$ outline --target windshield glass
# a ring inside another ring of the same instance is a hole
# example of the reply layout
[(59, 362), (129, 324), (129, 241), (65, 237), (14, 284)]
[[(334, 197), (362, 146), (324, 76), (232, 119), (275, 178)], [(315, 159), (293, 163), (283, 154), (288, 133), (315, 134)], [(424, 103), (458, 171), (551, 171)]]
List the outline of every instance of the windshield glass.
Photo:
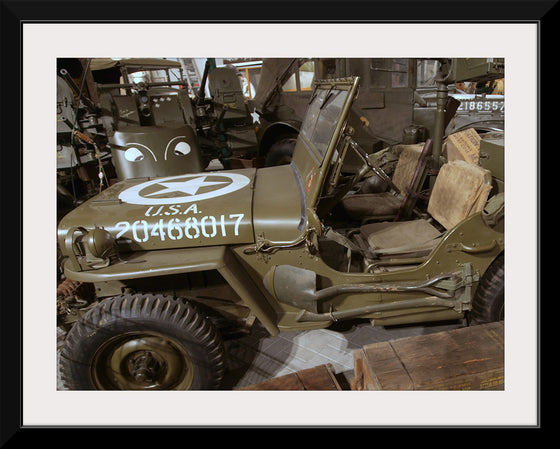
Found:
[(330, 159), (335, 152), (336, 143), (341, 135), (353, 100), (356, 95), (359, 83), (358, 77), (315, 81), (314, 87), (295, 147), (292, 162), (293, 167), (304, 197), (305, 207), (314, 207), (328, 171), (331, 166)]
[(317, 89), (308, 107), (307, 112), (301, 130), (301, 134), (312, 144), (312, 148), (318, 152), (319, 159), (323, 159), (326, 153), (329, 144), (333, 136), (335, 130), (335, 126), (347, 97), (348, 91), (344, 91), (332, 89), (323, 90)]

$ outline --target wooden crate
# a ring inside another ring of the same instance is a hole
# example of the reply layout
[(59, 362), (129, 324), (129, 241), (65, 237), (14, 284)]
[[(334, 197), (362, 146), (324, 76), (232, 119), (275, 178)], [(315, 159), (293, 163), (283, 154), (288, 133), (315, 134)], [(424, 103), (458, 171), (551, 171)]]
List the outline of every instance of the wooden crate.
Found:
[(354, 377), (351, 381), (351, 390), (504, 390), (504, 325), (502, 321), (487, 324), (431, 334), (372, 344), (354, 352)]
[(342, 390), (335, 376), (334, 370), (331, 364), (318, 365), (319, 366), (303, 370), (268, 380), (261, 383), (240, 388), (239, 390)]

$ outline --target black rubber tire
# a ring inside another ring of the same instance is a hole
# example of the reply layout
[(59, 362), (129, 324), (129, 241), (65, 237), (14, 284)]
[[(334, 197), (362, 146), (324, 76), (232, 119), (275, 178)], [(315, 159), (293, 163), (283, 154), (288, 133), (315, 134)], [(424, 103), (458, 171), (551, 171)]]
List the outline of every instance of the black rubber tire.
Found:
[(61, 349), (60, 366), (62, 383), (70, 390), (213, 390), (218, 388), (224, 373), (224, 351), (221, 337), (212, 322), (197, 311), (193, 304), (182, 298), (150, 294), (126, 294), (106, 299), (83, 316), (70, 330)]
[(504, 286), (505, 282), (504, 255), (503, 253), (495, 259), (484, 274), (480, 281), (473, 300), (472, 309), (469, 314), (469, 324), (472, 325), (487, 323), (502, 320), (504, 319)]
[(266, 155), (265, 164), (266, 167), (281, 165), (285, 165), (290, 164), (292, 159), (297, 139), (293, 137), (285, 138), (273, 144)]

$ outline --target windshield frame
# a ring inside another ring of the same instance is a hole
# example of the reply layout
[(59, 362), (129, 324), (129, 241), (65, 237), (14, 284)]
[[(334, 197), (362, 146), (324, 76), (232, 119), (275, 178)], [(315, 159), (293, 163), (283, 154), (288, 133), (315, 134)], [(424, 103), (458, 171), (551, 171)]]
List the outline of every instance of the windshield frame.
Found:
[[(315, 81), (313, 90), (307, 111), (298, 136), (293, 158), (293, 165), (303, 185), (307, 208), (315, 208), (326, 177), (332, 156), (344, 129), (351, 106), (357, 94), (360, 78), (355, 77), (337, 79), (319, 80)], [(307, 127), (309, 131), (313, 122), (316, 126), (325, 117), (329, 118), (321, 123), (323, 130), (332, 129), (328, 141), (320, 141), (322, 148), (318, 148), (312, 137), (317, 135), (303, 130)], [(346, 92), (346, 98), (338, 97), (337, 91)], [(329, 108), (336, 107), (338, 116), (329, 116), (334, 110)], [(336, 103), (328, 103), (331, 99), (335, 101), (340, 100)], [(321, 108), (326, 98), (326, 105)]]

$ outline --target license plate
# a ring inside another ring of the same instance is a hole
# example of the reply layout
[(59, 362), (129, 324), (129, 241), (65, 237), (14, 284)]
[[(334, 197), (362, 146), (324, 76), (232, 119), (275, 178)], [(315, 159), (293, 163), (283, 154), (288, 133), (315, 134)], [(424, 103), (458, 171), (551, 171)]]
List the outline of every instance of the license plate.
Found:
[(462, 100), (460, 105), (456, 111), (469, 112), (504, 112), (504, 100)]

